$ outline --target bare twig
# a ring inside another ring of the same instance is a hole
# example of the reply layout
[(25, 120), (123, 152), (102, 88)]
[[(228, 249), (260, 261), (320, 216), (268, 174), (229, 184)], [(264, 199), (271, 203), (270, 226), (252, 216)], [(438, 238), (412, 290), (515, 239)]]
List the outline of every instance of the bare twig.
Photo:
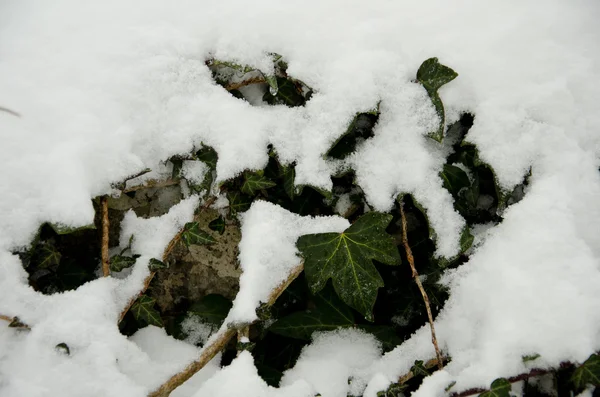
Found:
[(8, 316), (0, 314), (0, 320), (5, 320), (3, 321), (11, 322), (13, 321), (13, 317)]
[[(402, 385), (409, 381), (416, 376), (412, 371), (409, 371), (409, 372), (399, 378), (398, 383), (398, 384)], [(435, 359), (431, 359), (424, 363), (423, 366), (426, 369), (430, 369), (436, 366), (440, 367), (439, 366), (438, 360), (436, 357)]]
[(266, 80), (262, 77), (253, 77), (246, 80), (240, 81), (242, 82), (231, 83), (225, 86), (224, 88), (228, 91), (236, 90), (245, 86), (251, 85), (254, 84), (266, 83)]
[[(156, 272), (153, 271), (145, 278), (143, 287), (139, 293), (128, 302), (127, 306), (123, 310), (120, 315), (119, 319), (119, 323), (121, 322), (131, 307), (139, 297), (139, 296), (143, 295), (148, 288)], [(182, 237), (184, 230), (183, 227), (172, 239), (167, 246), (163, 252), (162, 261), (166, 263), (170, 254)], [(195, 217), (195, 220), (198, 216), (198, 214), (210, 207), (216, 199), (215, 195), (206, 201), (198, 213)]]
[(127, 193), (145, 189), (154, 188), (159, 188), (171, 186), (176, 185), (180, 183), (180, 179), (170, 179), (159, 181), (161, 180), (156, 180), (152, 179), (145, 182), (144, 184), (125, 188), (121, 191), (124, 193)]
[[(203, 348), (199, 358), (193, 362), (181, 372), (173, 376), (157, 389), (148, 395), (148, 397), (168, 397), (170, 393), (204, 367), (216, 354), (222, 350), (237, 333), (236, 328), (222, 328), (217, 337), (208, 345)], [(267, 305), (272, 305), (283, 292), (299, 274), (303, 271), (304, 263), (302, 262), (291, 271), (287, 278), (277, 287), (272, 291), (268, 298)]]
[(109, 258), (109, 227), (108, 204), (108, 197), (104, 195), (101, 199), (102, 219), (102, 231), (101, 252), (102, 268), (104, 277), (108, 277), (110, 275)]
[(18, 317), (12, 317), (0, 314), (0, 320), (1, 320), (9, 322), (9, 327), (16, 328), (26, 329), (29, 330), (30, 328), (28, 325), (20, 321)]
[(7, 108), (1, 107), (0, 106), (0, 111), (2, 111), (8, 113), (17, 117), (21, 117), (22, 116), (18, 113)]
[(422, 295), (425, 304), (430, 326), (432, 341), (435, 350), (438, 368), (443, 369), (443, 358), (439, 348), (436, 336), (430, 304), (428, 296), (422, 284), (415, 266), (413, 254), (408, 242), (407, 231), (407, 224), (402, 201), (400, 204), (400, 209), (402, 224), (402, 239), (408, 261), (412, 271), (412, 275)]

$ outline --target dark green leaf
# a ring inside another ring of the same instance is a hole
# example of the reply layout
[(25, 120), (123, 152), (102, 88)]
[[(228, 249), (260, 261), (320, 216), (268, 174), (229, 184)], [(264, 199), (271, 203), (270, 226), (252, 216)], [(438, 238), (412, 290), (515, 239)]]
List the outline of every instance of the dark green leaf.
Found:
[(217, 161), (218, 160), (218, 156), (215, 150), (211, 147), (203, 145), (201, 149), (197, 151), (196, 155), (198, 159), (203, 162), (209, 166), (211, 170), (215, 170)]
[(186, 246), (194, 245), (209, 244), (216, 242), (216, 241), (207, 231), (201, 230), (198, 222), (190, 222), (185, 225), (183, 233), (182, 238)]
[(146, 295), (141, 295), (132, 306), (130, 310), (137, 322), (142, 322), (149, 325), (162, 326), (162, 320), (158, 311), (154, 307), (155, 299)]
[(291, 200), (294, 200), (295, 196), (296, 196), (295, 191), (295, 168), (292, 166), (282, 166), (282, 174), (284, 185), (284, 189), (286, 193)]
[(57, 273), (64, 289), (74, 289), (78, 287), (84, 283), (93, 279), (95, 275), (89, 271), (78, 263), (74, 261), (63, 261), (57, 269)]
[(350, 308), (340, 301), (340, 300), (329, 286), (315, 296), (314, 300), (316, 308), (312, 310), (293, 313), (278, 320), (268, 329), (277, 334), (298, 339), (309, 340), (313, 332), (320, 331), (334, 330), (340, 327), (349, 327), (354, 325), (354, 317)]
[(208, 226), (211, 230), (216, 231), (220, 234), (223, 234), (225, 229), (225, 219), (221, 216), (219, 216), (219, 217), (215, 219), (208, 224)]
[(584, 363), (575, 370), (571, 378), (571, 380), (575, 386), (579, 389), (586, 387), (587, 385), (600, 386), (600, 356), (597, 354), (592, 354)]
[(241, 351), (250, 351), (250, 352), (255, 348), (256, 344), (257, 343), (251, 342), (240, 342), (238, 341), (236, 345), (236, 349), (238, 352)]
[(256, 195), (259, 191), (270, 188), (276, 185), (276, 183), (265, 177), (262, 172), (244, 172), (244, 180), (241, 189), (242, 192), (251, 196)]
[(491, 385), (490, 390), (480, 394), (479, 397), (510, 397), (511, 385), (509, 381), (503, 378), (500, 378), (493, 381)]
[(524, 362), (528, 362), (533, 361), (539, 358), (540, 356), (541, 355), (536, 353), (531, 355), (526, 355), (522, 356), (522, 361)]
[(21, 321), (20, 320), (18, 317), (14, 317), (8, 326), (12, 328), (29, 328), (26, 324)]
[(411, 368), (411, 372), (416, 376), (421, 376), (425, 377), (431, 375), (430, 371), (427, 368), (426, 369), (422, 360), (415, 360), (414, 364)]
[(223, 321), (226, 317), (232, 305), (231, 301), (220, 295), (216, 294), (210, 294), (203, 297), (200, 301), (193, 304), (187, 313), (200, 317), (204, 323), (205, 322), (219, 326), (220, 326)]
[(458, 167), (453, 165), (445, 164), (443, 169), (444, 170), (440, 172), (440, 176), (443, 181), (443, 185), (455, 198), (458, 194), (462, 188), (470, 187), (471, 183), (468, 176), (465, 171)]
[(155, 258), (151, 258), (149, 261), (149, 270), (152, 271), (156, 271), (160, 269), (163, 269), (168, 268), (168, 265), (161, 261)]
[(67, 344), (65, 343), (60, 343), (56, 345), (55, 348), (58, 352), (63, 354), (66, 355), (70, 355), (70, 350)]
[(269, 86), (270, 88), (270, 93), (273, 95), (277, 95), (279, 88), (278, 89), (278, 84), (277, 77), (273, 75), (269, 75), (263, 74), (265, 80)]
[(260, 363), (256, 363), (256, 367), (259, 375), (267, 384), (274, 387), (278, 387), (283, 374), (282, 372), (270, 366)]
[(354, 118), (343, 135), (335, 141), (327, 153), (326, 156), (337, 159), (343, 159), (355, 151), (359, 139), (366, 139), (373, 136), (373, 129), (378, 119), (378, 113), (368, 113), (358, 113)]
[(114, 255), (110, 260), (110, 270), (113, 272), (119, 272), (126, 268), (128, 268), (135, 264), (137, 258), (121, 255)]
[(236, 191), (226, 193), (228, 198), (231, 215), (235, 217), (239, 212), (243, 212), (249, 209), (251, 204), (252, 200), (251, 198), (243, 194)]
[(392, 383), (385, 391), (381, 391), (377, 393), (377, 397), (400, 397), (404, 396), (404, 391), (407, 389), (408, 385), (401, 385), (397, 383)]
[(465, 252), (471, 247), (474, 240), (474, 236), (471, 234), (468, 226), (465, 226), (461, 234), (460, 241), (460, 245), (461, 253)]
[(298, 240), (297, 246), (305, 261), (305, 271), (307, 279), (313, 293), (320, 291), (325, 285), (328, 279), (332, 277), (335, 290), (345, 303), (356, 309), (370, 321), (373, 321), (372, 309), (376, 299), (378, 288), (385, 284), (371, 260), (375, 260), (390, 265), (396, 265), (400, 263), (400, 257), (393, 238), (384, 231), (392, 218), (391, 215), (374, 212), (370, 212), (362, 216), (352, 225), (342, 233), (326, 233), (301, 236)]
[(57, 266), (59, 265), (62, 256), (60, 252), (51, 244), (42, 244), (39, 248), (37, 253), (38, 263), (38, 268), (42, 269)]
[(439, 142), (443, 139), (445, 123), (445, 113), (442, 101), (438, 94), (439, 88), (451, 81), (455, 79), (458, 75), (455, 71), (448, 67), (439, 63), (437, 58), (433, 57), (423, 62), (417, 73), (417, 81), (423, 85), (427, 92), (433, 104), (440, 119), (440, 123), (438, 129), (430, 133), (431, 137)]
[(277, 93), (274, 95), (268, 90), (263, 97), (264, 101), (271, 105), (285, 105), (290, 107), (303, 106), (306, 102), (306, 101), (299, 88), (293, 80), (285, 77), (277, 77)]

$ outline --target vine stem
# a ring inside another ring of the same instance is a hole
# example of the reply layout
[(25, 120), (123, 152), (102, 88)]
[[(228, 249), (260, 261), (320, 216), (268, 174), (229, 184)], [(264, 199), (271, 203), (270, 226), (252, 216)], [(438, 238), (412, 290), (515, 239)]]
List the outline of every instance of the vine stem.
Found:
[(11, 322), (15, 319), (12, 317), (0, 314), (0, 320), (3, 320), (9, 322)]
[(406, 253), (406, 255), (412, 271), (412, 275), (421, 293), (425, 304), (431, 331), (432, 342), (435, 350), (438, 368), (443, 370), (443, 358), (437, 342), (433, 319), (428, 296), (422, 284), (415, 266), (413, 254), (408, 242), (407, 229), (407, 223), (403, 207), (403, 201), (400, 204), (400, 209), (402, 225), (402, 240)]
[[(222, 327), (217, 336), (211, 343), (203, 348), (199, 358), (190, 364), (182, 371), (174, 375), (164, 383), (157, 389), (149, 394), (148, 397), (168, 397), (170, 393), (203, 368), (206, 364), (212, 360), (217, 353), (221, 351), (238, 332), (235, 327), (229, 328)], [(273, 290), (271, 292), (268, 299), (267, 304), (269, 306), (273, 305), (278, 298), (292, 282), (304, 270), (304, 263), (300, 262), (290, 273), (286, 279)], [(247, 324), (242, 327), (247, 327)]]
[(254, 84), (266, 83), (266, 80), (262, 77), (255, 77), (235, 83), (231, 83), (224, 87), (227, 91), (230, 91), (238, 89), (243, 87), (246, 86)]
[[(412, 371), (410, 371), (400, 377), (398, 381), (398, 384), (402, 385), (409, 381), (417, 375)], [(434, 358), (429, 360), (422, 365), (426, 369), (430, 369), (436, 366), (440, 367), (439, 366), (439, 362), (437, 358)]]
[[(151, 271), (149, 275), (145, 278), (143, 286), (139, 293), (129, 301), (126, 307), (122, 311), (119, 317), (119, 324), (123, 319), (132, 306), (139, 297), (145, 293), (149, 286), (157, 271)], [(181, 228), (177, 234), (173, 237), (163, 252), (162, 261), (166, 263), (169, 256), (175, 247), (180, 241), (184, 232), (184, 228)], [(198, 214), (210, 207), (216, 200), (216, 196), (211, 196), (203, 205), (198, 212)], [(193, 219), (197, 219), (197, 214)]]
[(110, 275), (109, 256), (109, 227), (108, 204), (108, 197), (104, 195), (101, 199), (102, 217), (102, 234), (101, 255), (103, 275), (104, 277), (108, 277)]

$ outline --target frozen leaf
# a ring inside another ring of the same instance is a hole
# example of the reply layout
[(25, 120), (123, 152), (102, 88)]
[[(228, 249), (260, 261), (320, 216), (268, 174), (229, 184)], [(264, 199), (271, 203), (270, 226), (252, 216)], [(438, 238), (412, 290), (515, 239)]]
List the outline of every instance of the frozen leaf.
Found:
[(315, 293), (321, 290), (326, 284), (328, 279), (332, 277), (335, 290), (345, 303), (354, 308), (364, 315), (369, 321), (373, 321), (372, 309), (376, 300), (378, 288), (384, 286), (383, 280), (372, 262), (374, 260), (391, 265), (396, 265), (400, 263), (400, 257), (393, 238), (384, 231), (392, 218), (391, 215), (373, 212), (364, 215), (342, 233), (326, 233), (301, 236), (298, 240), (297, 245), (305, 261), (305, 271), (311, 290)]
[(460, 245), (461, 253), (465, 252), (471, 247), (474, 240), (474, 236), (471, 234), (468, 226), (465, 226), (461, 234), (460, 241)]
[(306, 102), (306, 100), (293, 80), (288, 78), (278, 77), (276, 79), (278, 88), (274, 96), (269, 90), (263, 97), (264, 101), (271, 105), (277, 105), (282, 104), (290, 107), (303, 106)]
[(201, 229), (198, 222), (188, 222), (184, 227), (182, 238), (186, 246), (194, 245), (209, 244), (216, 242), (216, 240), (207, 232)]
[(479, 397), (510, 397), (511, 385), (509, 381), (503, 378), (500, 378), (493, 381), (491, 385), (490, 390), (480, 394)]
[(130, 310), (132, 313), (135, 319), (149, 325), (162, 326), (162, 320), (158, 311), (154, 309), (155, 299), (150, 297), (146, 295), (141, 295), (132, 306)]
[(592, 354), (584, 363), (575, 370), (571, 378), (571, 380), (578, 389), (582, 389), (588, 385), (599, 386), (600, 384), (600, 356), (597, 354)]
[(38, 252), (38, 257), (39, 261), (38, 268), (42, 269), (57, 266), (59, 265), (62, 256), (60, 252), (51, 244), (42, 244)]
[(266, 177), (262, 172), (245, 172), (244, 175), (244, 180), (241, 189), (242, 192), (251, 196), (256, 195), (259, 191), (270, 188), (277, 184)]

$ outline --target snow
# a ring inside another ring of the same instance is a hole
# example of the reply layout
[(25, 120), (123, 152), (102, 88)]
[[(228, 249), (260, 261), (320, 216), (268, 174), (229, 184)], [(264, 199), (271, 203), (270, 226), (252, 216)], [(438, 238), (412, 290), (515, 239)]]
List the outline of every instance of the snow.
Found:
[[(600, 4), (595, 0), (499, 1), (458, 0), (450, 4), (440, 0), (309, 1), (283, 4), (275, 0), (256, 0), (250, 8), (239, 0), (215, 2), (182, 1), (175, 5), (157, 0), (107, 1), (103, 2), (4, 0), (0, 5), (0, 105), (19, 112), (20, 118), (0, 110), (0, 301), (0, 313), (19, 317), (34, 328), (26, 333), (0, 326), (0, 394), (8, 396), (144, 395), (169, 371), (183, 363), (153, 363), (150, 339), (169, 347), (169, 338), (152, 329), (133, 337), (149, 354), (117, 332), (116, 318), (130, 297), (135, 296), (146, 274), (149, 257), (160, 257), (171, 236), (190, 217), (198, 198), (192, 198), (160, 220), (142, 220), (128, 213), (122, 243), (135, 233), (133, 251), (142, 255), (126, 280), (99, 279), (66, 293), (43, 297), (28, 287), (26, 273), (12, 250), (27, 245), (43, 221), (81, 227), (94, 221), (91, 197), (114, 193), (110, 184), (149, 167), (154, 171), (138, 181), (168, 174), (162, 161), (204, 142), (218, 151), (217, 180), (224, 181), (247, 169), (261, 169), (267, 162), (267, 145), (272, 144), (283, 163), (296, 162), (297, 183), (331, 189), (330, 175), (338, 165), (322, 156), (342, 133), (356, 112), (370, 109), (380, 100), (382, 113), (374, 134), (348, 159), (372, 209), (387, 211), (399, 193), (410, 193), (424, 206), (437, 238), (437, 255), (452, 256), (458, 251), (458, 236), (463, 224), (438, 176), (449, 148), (423, 137), (438, 120), (422, 88), (412, 81), (421, 62), (434, 55), (459, 73), (459, 78), (439, 90), (450, 122), (467, 110), (476, 116), (466, 140), (476, 144), (482, 160), (492, 166), (503, 189), (510, 190), (532, 168), (531, 184), (525, 198), (505, 211), (503, 224), (483, 232), (469, 262), (445, 276), (451, 297), (435, 323), (441, 346), (453, 359), (446, 369), (427, 378), (416, 395), (435, 395), (453, 380), (454, 390), (487, 385), (496, 377), (513, 375), (524, 369), (520, 355), (538, 353), (541, 366), (555, 366), (562, 360), (581, 361), (600, 348), (600, 298), (594, 292), (600, 280), (600, 173), (600, 115), (597, 111), (600, 81), (597, 17)], [(341, 218), (313, 219), (298, 217), (270, 204), (257, 202), (245, 215), (240, 258), (244, 272), (230, 321), (254, 321), (256, 307), (298, 262), (294, 243), (299, 234), (342, 230), (347, 226)], [(288, 73), (316, 89), (313, 98), (302, 108), (255, 106), (234, 98), (213, 82), (204, 62), (208, 56), (257, 66), (268, 72), (271, 51), (285, 55), (289, 64)], [(199, 390), (188, 390), (186, 396), (228, 396), (247, 389), (249, 395), (309, 395), (320, 381), (298, 369), (298, 381), (279, 391), (266, 386), (257, 376), (249, 353), (244, 352), (228, 367), (215, 373)], [(371, 364), (365, 396), (407, 371), (415, 360), (434, 357), (426, 326), (396, 349)], [(71, 356), (59, 355), (53, 347), (62, 341), (71, 347)], [(135, 376), (131, 363), (153, 367)], [(196, 353), (181, 348), (182, 362)]]
[(242, 215), (241, 222), (242, 239), (239, 245), (240, 252), (239, 257), (243, 273), (240, 277), (240, 289), (233, 303), (233, 307), (225, 321), (232, 323), (249, 323), (257, 319), (256, 310), (262, 302), (267, 302), (270, 293), (286, 279), (293, 269), (301, 263), (296, 246), (296, 241), (301, 235), (317, 233), (336, 232), (341, 232), (350, 226), (349, 222), (345, 219), (337, 216), (327, 217), (304, 217), (288, 211), (277, 205), (263, 201), (255, 201), (249, 210)]

